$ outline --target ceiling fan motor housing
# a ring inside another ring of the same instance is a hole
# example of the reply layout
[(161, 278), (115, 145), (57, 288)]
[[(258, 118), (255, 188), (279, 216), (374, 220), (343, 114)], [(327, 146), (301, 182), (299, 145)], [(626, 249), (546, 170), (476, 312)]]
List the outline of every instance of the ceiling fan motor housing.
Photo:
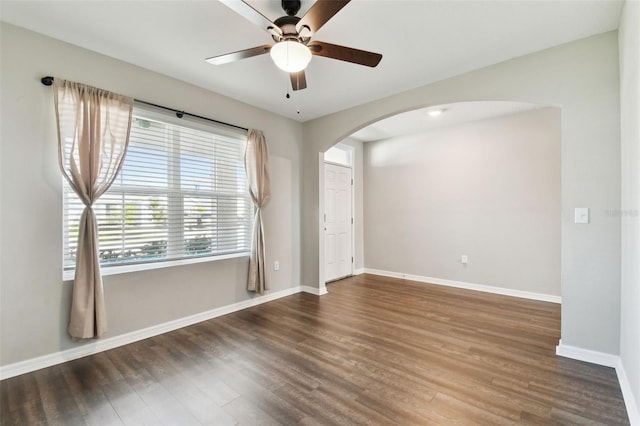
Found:
[(279, 27), (282, 32), (281, 36), (275, 35), (277, 34), (272, 34), (272, 38), (277, 42), (289, 40), (301, 42), (306, 44), (309, 41), (310, 37), (304, 37), (299, 34), (296, 28), (297, 23), (299, 22), (301, 18), (294, 16), (289, 15), (281, 17), (274, 21), (274, 24)]

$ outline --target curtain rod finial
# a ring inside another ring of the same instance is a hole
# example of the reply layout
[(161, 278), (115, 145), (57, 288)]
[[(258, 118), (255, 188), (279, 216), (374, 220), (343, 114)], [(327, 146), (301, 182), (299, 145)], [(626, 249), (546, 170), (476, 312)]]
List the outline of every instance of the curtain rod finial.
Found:
[(46, 76), (46, 77), (41, 78), (41, 81), (43, 85), (47, 86), (51, 86), (53, 83), (54, 78), (50, 76)]

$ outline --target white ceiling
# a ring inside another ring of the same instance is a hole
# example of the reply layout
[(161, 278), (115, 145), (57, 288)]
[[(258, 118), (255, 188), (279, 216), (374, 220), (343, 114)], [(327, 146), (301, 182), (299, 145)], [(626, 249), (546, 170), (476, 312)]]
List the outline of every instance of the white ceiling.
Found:
[[(268, 54), (224, 65), (214, 66), (203, 61), (208, 57), (270, 43), (270, 35), (216, 1), (55, 1), (1, 0), (0, 19), (5, 21), (193, 84), (302, 122), (475, 69), (567, 42), (618, 28), (622, 3), (617, 0), (499, 0), (443, 1), (353, 0), (314, 35), (313, 39), (381, 53), (384, 57), (376, 69), (315, 56), (306, 71), (308, 88), (286, 99), (289, 83), (288, 76), (276, 68)], [(279, 0), (247, 0), (272, 21), (282, 15)], [(302, 0), (301, 16), (312, 4), (312, 0)]]
[[(405, 135), (418, 134), (446, 127), (456, 126), (465, 123), (518, 113), (543, 107), (544, 106), (528, 103), (500, 101), (491, 101), (489, 102), (464, 102), (434, 106), (401, 113), (374, 123), (352, 134), (350, 138), (363, 142), (377, 141)], [(430, 116), (428, 112), (438, 110), (443, 112), (437, 116)]]

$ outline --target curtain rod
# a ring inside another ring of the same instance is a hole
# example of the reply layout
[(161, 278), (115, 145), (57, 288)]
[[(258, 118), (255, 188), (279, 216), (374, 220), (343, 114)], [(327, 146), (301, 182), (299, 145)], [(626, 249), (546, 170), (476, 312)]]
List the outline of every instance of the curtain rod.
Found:
[[(185, 115), (196, 118), (231, 127), (246, 131), (249, 129), (243, 127), (228, 123), (206, 117), (201, 116), (197, 115), (156, 104), (144, 101), (138, 99), (134, 99), (134, 101), (142, 104), (166, 110), (171, 111), (175, 113), (176, 117), (181, 118)], [(49, 76), (41, 78), (41, 83), (46, 86), (52, 86), (55, 77)]]

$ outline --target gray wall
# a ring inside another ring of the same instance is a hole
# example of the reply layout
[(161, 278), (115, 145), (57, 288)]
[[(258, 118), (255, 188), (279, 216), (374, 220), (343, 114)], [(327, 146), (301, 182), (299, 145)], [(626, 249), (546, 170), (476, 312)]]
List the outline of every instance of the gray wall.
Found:
[[(366, 185), (364, 194), (366, 267), (383, 271), (470, 283), (554, 296), (560, 296), (560, 111), (556, 108), (544, 108), (531, 111), (449, 127), (424, 133), (393, 138), (364, 144), (364, 178)], [(469, 263), (465, 266), (459, 261), (462, 254), (468, 255)]]
[[(608, 210), (620, 207), (620, 116), (617, 32), (610, 32), (521, 57), (369, 103), (304, 123), (303, 170), (303, 284), (320, 287), (321, 266), (318, 262), (320, 248), (318, 181), (318, 154), (362, 127), (391, 115), (420, 107), (454, 102), (504, 100), (561, 107), (561, 240), (562, 336), (563, 344), (613, 354), (619, 353), (620, 311), (620, 219), (606, 214)], [(587, 226), (573, 224), (574, 207), (590, 207), (591, 223)]]
[[(62, 180), (58, 169), (52, 91), (40, 83), (41, 76), (51, 75), (84, 83), (159, 104), (243, 126), (263, 130), (269, 143), (272, 162), (273, 198), (264, 211), (267, 240), (267, 264), (280, 260), (280, 270), (276, 272), (269, 268), (267, 278), (273, 291), (288, 289), (300, 285), (300, 176), (302, 125), (296, 122), (144, 69), (2, 23), (1, 30), (1, 131), (0, 256), (1, 334), (0, 366), (78, 346), (66, 335), (71, 283), (62, 281)], [(109, 327), (109, 338), (252, 298), (245, 288), (248, 258), (235, 259), (125, 274), (105, 276), (104, 281)]]
[(621, 67), (621, 85), (622, 169), (622, 202), (620, 211), (622, 218), (622, 289), (620, 355), (635, 399), (636, 417), (635, 421), (640, 423), (640, 2), (627, 1), (624, 7), (619, 36)]

